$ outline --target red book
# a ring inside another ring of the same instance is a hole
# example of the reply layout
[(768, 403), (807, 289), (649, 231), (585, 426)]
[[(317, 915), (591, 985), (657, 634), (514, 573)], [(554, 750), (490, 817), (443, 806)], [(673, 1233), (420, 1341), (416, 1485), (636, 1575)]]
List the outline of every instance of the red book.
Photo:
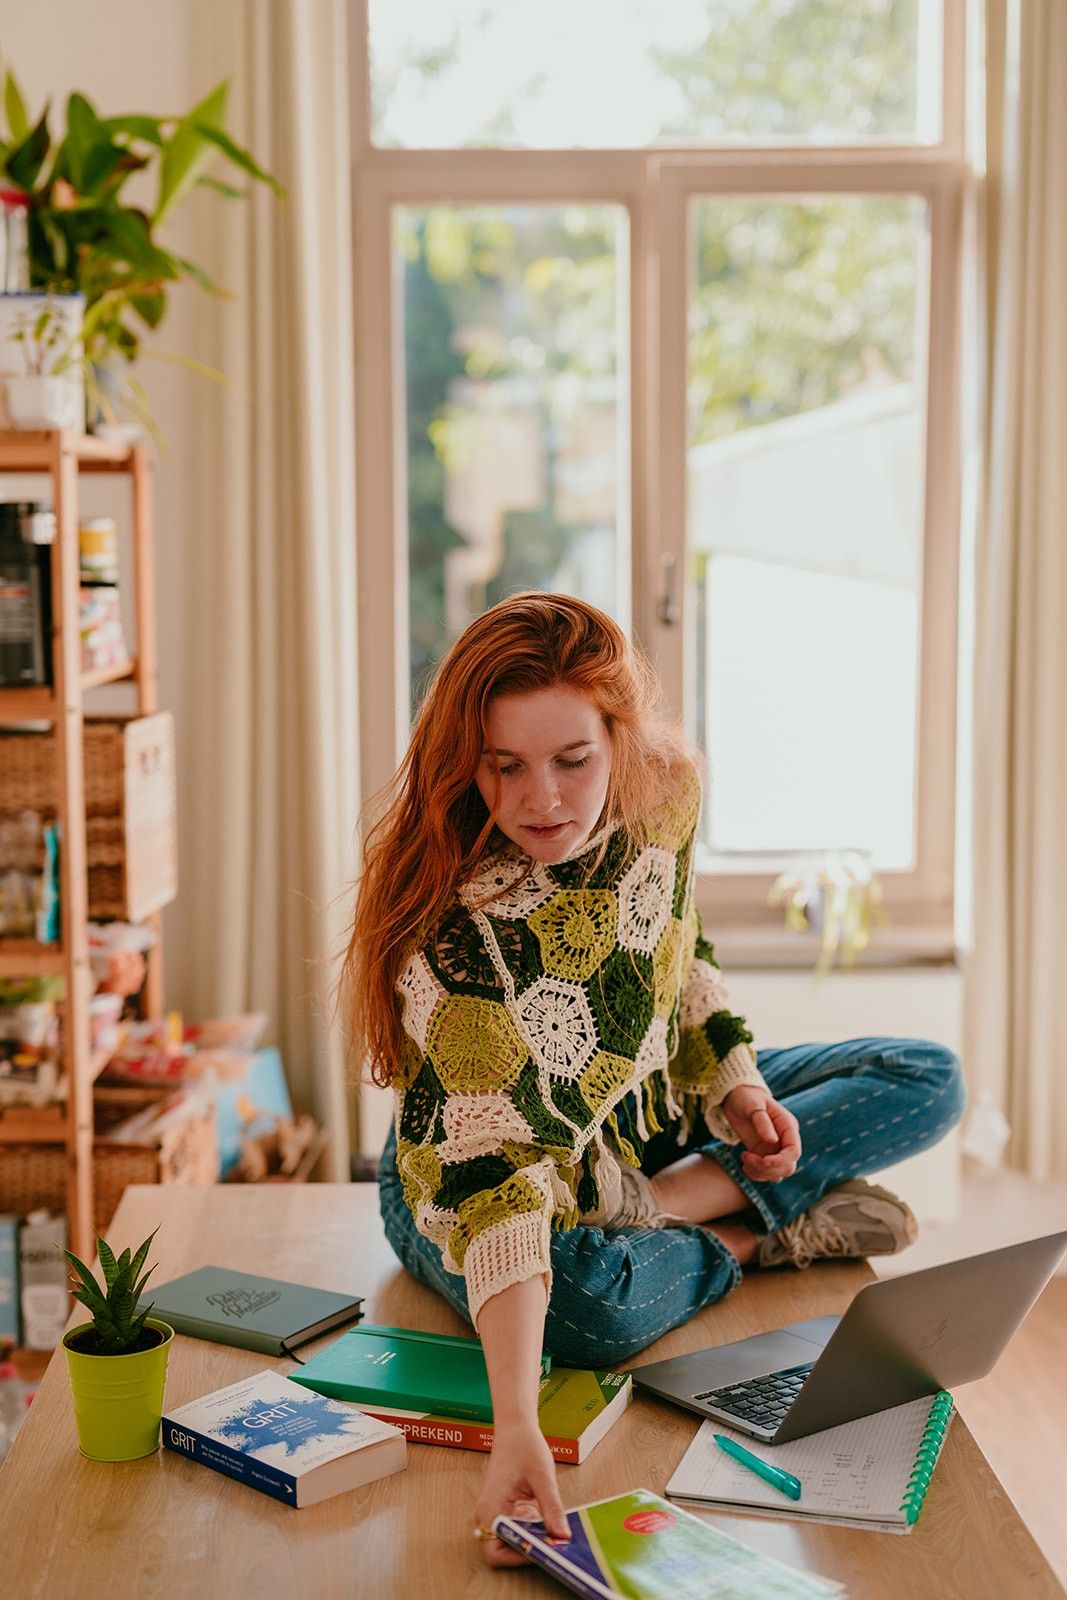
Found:
[[(630, 1374), (557, 1368), (541, 1380), (538, 1409), (541, 1429), (556, 1462), (577, 1464), (585, 1460), (593, 1448), (619, 1418), (631, 1400), (632, 1386)], [(492, 1450), (494, 1424), (457, 1419), (444, 1414), (400, 1409), (378, 1404), (361, 1404), (360, 1409), (399, 1428), (410, 1442), (485, 1452)]]

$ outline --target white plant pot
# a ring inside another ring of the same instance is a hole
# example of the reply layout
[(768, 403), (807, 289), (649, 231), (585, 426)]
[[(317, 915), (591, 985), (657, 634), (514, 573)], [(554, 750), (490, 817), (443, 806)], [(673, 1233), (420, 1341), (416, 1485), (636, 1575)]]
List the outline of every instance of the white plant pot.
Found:
[[(85, 388), (81, 368), (81, 344), (79, 336), (84, 316), (83, 296), (33, 292), (0, 294), (0, 427), (31, 429), (62, 427), (81, 434), (85, 427)], [(60, 334), (58, 343), (37, 365), (54, 366), (62, 351), (70, 356), (62, 371), (27, 375), (26, 335), (47, 310)]]
[(65, 377), (50, 375), (8, 376), (4, 381), (8, 414), (13, 428), (25, 430), (52, 429), (72, 429), (77, 425), (80, 400), (79, 387)]

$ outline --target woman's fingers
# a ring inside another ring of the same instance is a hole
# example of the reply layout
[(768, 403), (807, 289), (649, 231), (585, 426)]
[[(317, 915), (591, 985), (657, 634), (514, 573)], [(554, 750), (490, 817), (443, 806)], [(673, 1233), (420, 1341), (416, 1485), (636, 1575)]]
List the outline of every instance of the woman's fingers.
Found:
[(751, 1163), (746, 1160), (744, 1167), (747, 1176), (755, 1182), (766, 1182), (779, 1181), (792, 1175), (796, 1169), (796, 1162), (790, 1158), (776, 1156), (764, 1158), (756, 1157)]
[(570, 1539), (570, 1528), (567, 1516), (562, 1504), (554, 1471), (538, 1477), (535, 1484), (542, 1517), (547, 1531), (551, 1536), (562, 1539)]
[(484, 1560), (490, 1567), (501, 1568), (527, 1565), (527, 1559), (521, 1553), (494, 1536), (485, 1538), (482, 1547)]
[(763, 1143), (771, 1145), (777, 1145), (779, 1141), (779, 1136), (773, 1119), (768, 1108), (759, 1108), (752, 1114), (751, 1125), (756, 1138)]

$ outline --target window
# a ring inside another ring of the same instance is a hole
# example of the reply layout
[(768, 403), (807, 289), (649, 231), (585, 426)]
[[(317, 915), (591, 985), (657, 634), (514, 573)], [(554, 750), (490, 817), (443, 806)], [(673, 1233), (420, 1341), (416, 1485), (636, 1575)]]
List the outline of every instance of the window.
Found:
[(963, 0), (610, 0), (545, 0), (536, 9), (494, 0), (357, 0), (353, 33), (363, 765), (369, 794), (387, 780), (406, 742), (412, 710), (438, 658), (475, 613), (517, 587), (556, 588), (588, 597), (629, 626), (656, 662), (670, 702), (707, 758), (710, 780), (701, 830), (699, 898), (726, 956), (756, 961), (802, 958), (766, 898), (775, 873), (796, 851), (862, 849), (884, 881), (889, 920), (873, 943), (886, 957), (951, 955), (959, 458), (959, 287), (969, 180), (963, 132)]

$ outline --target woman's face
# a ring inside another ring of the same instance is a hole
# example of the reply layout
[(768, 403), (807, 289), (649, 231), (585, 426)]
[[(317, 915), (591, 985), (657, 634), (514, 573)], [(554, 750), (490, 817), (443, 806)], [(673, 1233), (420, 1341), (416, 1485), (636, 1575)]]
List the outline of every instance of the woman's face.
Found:
[(488, 809), (493, 810), (495, 778), (491, 753), (495, 753), (500, 770), (500, 801), (495, 823), (502, 833), (537, 860), (551, 865), (574, 852), (590, 838), (603, 810), (611, 768), (611, 738), (599, 712), (584, 693), (562, 685), (529, 693), (501, 696), (491, 702), (488, 720), (488, 747), (483, 753), (474, 779)]

